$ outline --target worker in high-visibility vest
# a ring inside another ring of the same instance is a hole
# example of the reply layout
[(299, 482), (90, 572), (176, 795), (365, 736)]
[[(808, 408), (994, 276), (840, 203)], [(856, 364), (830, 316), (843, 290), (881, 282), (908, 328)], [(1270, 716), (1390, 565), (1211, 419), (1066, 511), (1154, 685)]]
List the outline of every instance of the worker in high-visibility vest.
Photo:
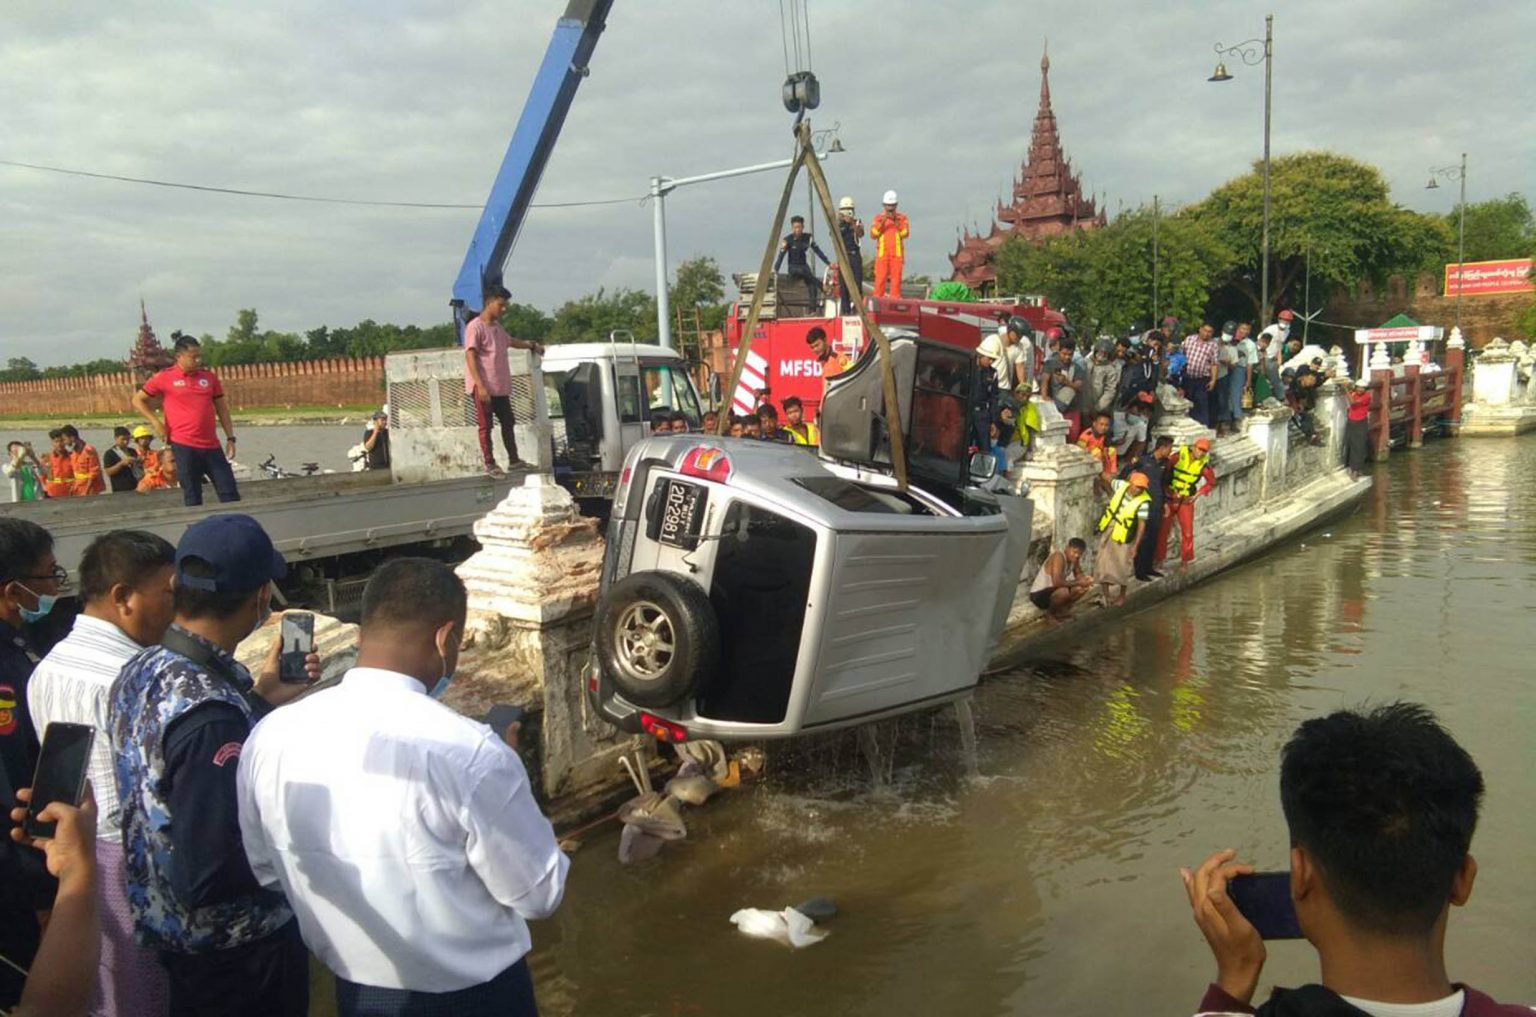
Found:
[(1147, 491), (1149, 477), (1140, 471), (1132, 471), (1126, 480), (1115, 480), (1109, 501), (1098, 523), (1100, 538), (1094, 572), (1102, 588), (1105, 604), (1112, 606), (1123, 604), (1131, 581), (1136, 550), (1145, 539), (1151, 499)]
[(62, 429), (54, 429), (49, 431), (52, 447), (47, 459), (47, 473), (44, 483), (45, 494), (50, 498), (60, 498), (72, 496), (74, 481), (74, 469), (72, 457)]
[(781, 429), (793, 444), (818, 447), (820, 443), (819, 428), (812, 422), (804, 419), (803, 403), (799, 397), (791, 395), (784, 398), (782, 404), (784, 415), (784, 422)]
[(94, 447), (83, 440), (73, 425), (65, 425), (60, 429), (70, 450), (71, 470), (73, 481), (71, 492), (75, 497), (105, 493), (106, 485), (99, 455)]
[(1181, 447), (1169, 462), (1167, 472), (1167, 487), (1168, 495), (1159, 529), (1153, 568), (1159, 567), (1166, 557), (1168, 540), (1172, 525), (1177, 521), (1181, 534), (1181, 561), (1186, 565), (1194, 559), (1194, 515), (1196, 498), (1207, 494), (1214, 488), (1216, 477), (1210, 465), (1210, 439), (1202, 437), (1191, 444)]
[(888, 190), (883, 197), (883, 211), (873, 219), (870, 231), (870, 237), (878, 242), (874, 267), (874, 283), (872, 296), (900, 297), (905, 241), (910, 232), (908, 217), (897, 210), (898, 196), (894, 190)]

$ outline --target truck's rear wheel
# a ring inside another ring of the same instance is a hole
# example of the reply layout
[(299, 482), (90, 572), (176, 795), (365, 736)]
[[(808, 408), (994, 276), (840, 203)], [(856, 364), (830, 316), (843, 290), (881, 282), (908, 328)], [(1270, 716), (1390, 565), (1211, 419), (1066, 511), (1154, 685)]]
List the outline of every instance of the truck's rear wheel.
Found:
[(692, 696), (718, 663), (720, 647), (719, 626), (706, 592), (693, 581), (663, 571), (636, 572), (614, 583), (598, 607), (596, 639), (600, 664), (622, 696), (636, 706), (662, 708)]

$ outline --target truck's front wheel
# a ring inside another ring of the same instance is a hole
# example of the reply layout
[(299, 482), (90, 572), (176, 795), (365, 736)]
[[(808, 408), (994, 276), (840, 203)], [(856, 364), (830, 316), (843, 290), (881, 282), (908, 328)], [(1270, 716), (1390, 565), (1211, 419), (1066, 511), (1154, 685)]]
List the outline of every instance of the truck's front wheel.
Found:
[(640, 707), (662, 708), (692, 696), (718, 663), (720, 650), (719, 626), (706, 592), (691, 580), (667, 572), (647, 571), (633, 573), (613, 584), (598, 607), (596, 631), (599, 662), (623, 698)]

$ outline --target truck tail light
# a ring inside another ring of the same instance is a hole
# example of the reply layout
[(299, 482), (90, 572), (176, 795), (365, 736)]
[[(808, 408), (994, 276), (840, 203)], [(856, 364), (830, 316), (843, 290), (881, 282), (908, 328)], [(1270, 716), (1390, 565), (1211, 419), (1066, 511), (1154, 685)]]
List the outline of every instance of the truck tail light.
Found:
[(729, 457), (722, 449), (709, 445), (702, 445), (690, 449), (685, 455), (679, 468), (683, 475), (721, 483), (727, 483), (733, 471)]
[(680, 743), (687, 740), (688, 736), (687, 729), (681, 725), (663, 719), (642, 711), (640, 717), (641, 727), (645, 732), (650, 734), (660, 742), (671, 743)]

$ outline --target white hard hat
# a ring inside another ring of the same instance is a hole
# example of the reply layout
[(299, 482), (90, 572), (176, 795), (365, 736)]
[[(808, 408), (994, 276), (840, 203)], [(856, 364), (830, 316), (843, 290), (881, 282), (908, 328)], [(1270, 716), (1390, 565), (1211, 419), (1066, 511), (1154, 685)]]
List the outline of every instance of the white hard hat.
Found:
[(884, 194), (882, 201), (885, 204), (896, 204), (898, 201), (897, 191), (893, 190), (887, 190)]
[(853, 211), (855, 207), (854, 199), (850, 196), (844, 196), (839, 201), (838, 207), (840, 211)]

